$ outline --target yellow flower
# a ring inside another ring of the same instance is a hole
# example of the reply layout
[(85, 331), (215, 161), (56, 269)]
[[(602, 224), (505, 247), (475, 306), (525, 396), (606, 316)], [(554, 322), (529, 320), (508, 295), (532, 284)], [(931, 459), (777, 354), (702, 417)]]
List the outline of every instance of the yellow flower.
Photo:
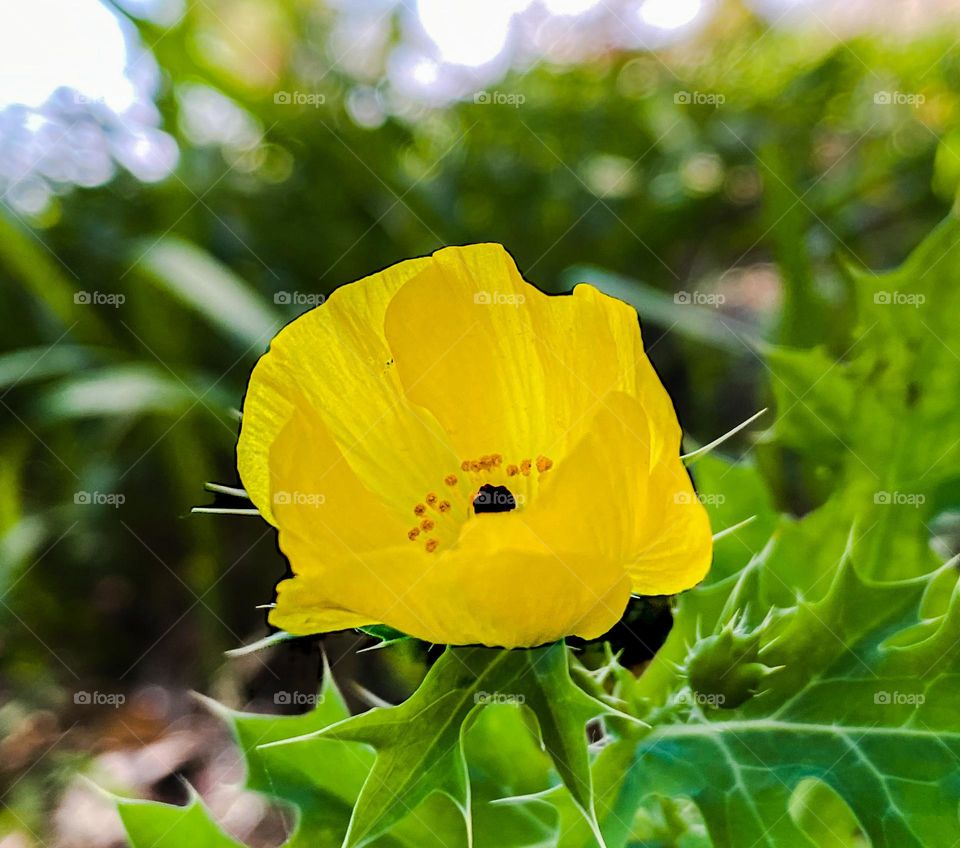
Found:
[(237, 452), (239, 472), (250, 497), (265, 519), (275, 525), (295, 576), (280, 582), (270, 622), (293, 634), (309, 634), (381, 623), (430, 642), (514, 647), (539, 645), (569, 635), (596, 638), (619, 620), (631, 594), (672, 594), (697, 584), (708, 570), (712, 547), (710, 525), (679, 456), (681, 434), (673, 406), (644, 352), (635, 310), (583, 283), (569, 296), (548, 296), (523, 280), (509, 254), (496, 243), (442, 249), (430, 257), (407, 261), (334, 291), (325, 304), (294, 320), (279, 333), (250, 376)]

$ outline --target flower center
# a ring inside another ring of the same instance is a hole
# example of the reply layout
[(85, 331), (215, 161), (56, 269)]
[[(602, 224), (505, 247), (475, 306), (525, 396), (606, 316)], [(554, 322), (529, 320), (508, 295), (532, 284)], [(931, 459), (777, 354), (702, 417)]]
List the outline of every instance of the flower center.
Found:
[[(511, 512), (524, 503), (526, 483), (521, 477), (531, 477), (534, 471), (541, 476), (554, 466), (553, 460), (542, 455), (535, 458), (522, 458), (517, 464), (505, 463), (502, 454), (489, 454), (475, 459), (462, 461), (459, 468), (462, 474), (450, 473), (443, 477), (447, 498), (435, 492), (428, 492), (421, 502), (414, 505), (412, 511), (418, 523), (407, 531), (408, 540), (423, 544), (427, 553), (433, 553), (441, 544), (440, 536), (445, 536), (444, 543), (456, 538), (457, 528), (472, 510), (474, 515)], [(517, 478), (516, 485), (507, 478)], [(520, 494), (514, 495), (518, 485)], [(509, 483), (512, 489), (502, 483)]]
[(514, 496), (506, 486), (499, 485), (483, 484), (480, 488), (472, 503), (475, 514), (508, 512), (516, 508), (516, 500)]

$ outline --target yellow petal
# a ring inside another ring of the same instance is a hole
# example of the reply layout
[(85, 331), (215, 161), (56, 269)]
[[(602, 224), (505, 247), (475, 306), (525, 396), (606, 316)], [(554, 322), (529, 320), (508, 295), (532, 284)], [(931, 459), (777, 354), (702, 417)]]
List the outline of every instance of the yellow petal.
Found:
[(478, 644), (507, 647), (526, 647), (547, 643), (574, 633), (590, 639), (600, 635), (619, 621), (630, 595), (630, 583), (620, 564), (575, 554), (558, 555), (543, 545), (529, 544), (522, 550), (483, 549), (487, 540), (475, 539), (469, 550), (465, 546), (437, 556), (418, 549), (379, 551), (356, 555), (349, 569), (323, 561), (312, 547), (280, 530), (281, 549), (300, 564), (302, 575), (279, 583), (276, 608), (270, 614), (271, 623), (291, 633), (314, 633), (316, 622), (331, 619), (344, 623), (353, 620), (384, 623), (425, 641), (443, 644)]
[(237, 451), (239, 473), (249, 496), (267, 520), (276, 524), (269, 498), (269, 450), (295, 409), (302, 408), (307, 416), (326, 428), (350, 467), (398, 509), (416, 500), (435, 483), (434, 470), (453, 466), (456, 461), (431, 415), (410, 405), (403, 394), (382, 329), (386, 306), (401, 285), (431, 263), (427, 258), (407, 261), (333, 292), (326, 303), (295, 319), (280, 332), (252, 372), (244, 404), (242, 425)]
[[(301, 409), (296, 409), (277, 437), (270, 451), (270, 501), (277, 523), (288, 534), (299, 538), (322, 554), (326, 560), (341, 564), (348, 569), (355, 554), (407, 543), (406, 531), (417, 520), (411, 512), (405, 521), (362, 481), (349, 464), (324, 426)], [(295, 574), (300, 572), (298, 560), (290, 559)]]
[(634, 592), (641, 595), (669, 595), (692, 588), (706, 576), (712, 560), (712, 533), (707, 512), (696, 494), (688, 472), (678, 458), (665, 458), (653, 469), (648, 486), (647, 508), (638, 525), (635, 557), (628, 565)]
[(620, 378), (608, 306), (614, 301), (579, 287), (572, 297), (547, 296), (523, 280), (509, 254), (499, 245), (489, 244), (445, 249), (434, 254), (433, 263), (399, 290), (386, 311), (385, 330), (407, 397), (434, 414), (453, 445), (465, 459), (497, 451), (511, 461), (564, 450), (571, 429)]
[[(624, 564), (636, 594), (650, 595), (671, 594), (691, 588), (706, 576), (712, 557), (712, 534), (707, 514), (694, 489), (690, 477), (679, 456), (678, 444), (670, 455), (661, 450), (656, 465), (650, 468), (650, 446), (659, 440), (655, 422), (637, 399), (619, 391), (606, 394), (593, 416), (582, 427), (574, 449), (558, 461), (555, 477), (549, 475), (528, 520), (540, 523), (540, 515), (550, 517), (539, 532), (560, 550), (596, 550)], [(667, 442), (660, 433), (661, 447)]]
[(674, 457), (679, 453), (682, 433), (672, 401), (669, 396), (644, 349), (639, 320), (636, 310), (622, 301), (603, 294), (588, 284), (581, 284), (574, 289), (574, 293), (595, 303), (607, 321), (611, 337), (610, 348), (616, 358), (617, 382), (612, 388), (625, 393), (636, 399), (642, 406), (649, 423), (650, 447), (650, 464), (654, 465), (663, 457)]
[(365, 616), (334, 606), (323, 585), (317, 581), (297, 578), (282, 581), (278, 584), (276, 605), (269, 615), (270, 623), (288, 633), (299, 635), (310, 635), (362, 627), (380, 623)]

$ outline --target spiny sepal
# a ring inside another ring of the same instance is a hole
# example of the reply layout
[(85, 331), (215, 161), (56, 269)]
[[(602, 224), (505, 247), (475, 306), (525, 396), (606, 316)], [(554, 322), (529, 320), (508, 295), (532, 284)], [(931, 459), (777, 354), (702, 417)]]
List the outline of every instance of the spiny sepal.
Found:
[(770, 616), (754, 630), (746, 626), (746, 615), (735, 615), (724, 624), (718, 632), (701, 639), (692, 646), (683, 669), (689, 684), (690, 692), (681, 691), (680, 698), (701, 709), (735, 709), (760, 692), (765, 679), (780, 669), (763, 663), (760, 655)]

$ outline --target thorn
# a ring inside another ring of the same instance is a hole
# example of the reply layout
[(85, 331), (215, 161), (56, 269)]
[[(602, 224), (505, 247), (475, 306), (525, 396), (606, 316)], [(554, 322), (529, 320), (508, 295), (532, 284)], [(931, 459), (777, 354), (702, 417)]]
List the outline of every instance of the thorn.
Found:
[(225, 655), (232, 658), (244, 656), (251, 653), (268, 648), (278, 643), (292, 639), (297, 638), (295, 634), (291, 634), (284, 631), (279, 631), (250, 644), (234, 649), (226, 651)]
[(192, 507), (190, 513), (207, 514), (255, 515), (260, 515), (259, 511), (255, 508), (234, 508), (212, 507)]
[(228, 486), (207, 481), (204, 485), (204, 489), (208, 491), (229, 495), (250, 500), (245, 489), (241, 488)]
[(96, 793), (103, 798), (113, 803), (129, 800), (125, 798), (121, 798), (98, 784), (88, 776), (81, 773), (76, 775), (87, 788)]
[(229, 708), (215, 699), (208, 696), (195, 690), (190, 690), (189, 694), (197, 703), (219, 719), (229, 722), (232, 715), (233, 711)]
[(532, 802), (550, 803), (549, 796), (557, 793), (558, 787), (555, 786), (535, 792), (522, 795), (510, 796), (494, 799), (488, 802), (491, 805), (497, 806), (520, 805)]
[(681, 459), (688, 467), (701, 457), (709, 453), (734, 435), (742, 430), (766, 412), (768, 408), (764, 408), (726, 433), (709, 443), (685, 455), (681, 455)]
[(357, 650), (357, 654), (380, 650), (400, 643), (410, 641), (410, 637), (401, 637), (401, 638), (379, 641), (371, 645)]
[(736, 532), (754, 521), (758, 516), (753, 515), (736, 524), (719, 531), (713, 535), (713, 541), (717, 541)]
[(332, 671), (326, 649), (321, 641), (319, 648), (321, 654), (322, 672), (321, 692), (325, 694), (329, 688), (334, 685), (334, 680), (332, 675)]
[(778, 644), (784, 634), (780, 633), (772, 639), (763, 645), (758, 649), (758, 655), (761, 656), (767, 651), (771, 648)]
[(371, 707), (392, 708), (394, 705), (372, 692), (355, 681), (351, 681), (351, 688), (358, 697), (358, 698)]

